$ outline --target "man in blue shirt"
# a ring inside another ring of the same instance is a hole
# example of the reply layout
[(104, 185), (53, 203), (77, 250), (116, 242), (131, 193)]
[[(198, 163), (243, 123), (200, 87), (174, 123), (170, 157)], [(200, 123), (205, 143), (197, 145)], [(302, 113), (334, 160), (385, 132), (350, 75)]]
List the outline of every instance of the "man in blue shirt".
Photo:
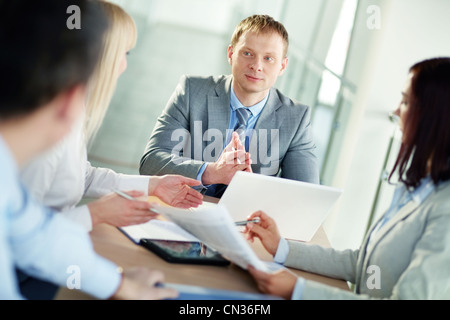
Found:
[[(19, 168), (39, 153), (52, 146), (70, 131), (72, 125), (81, 113), (88, 79), (93, 70), (101, 50), (102, 36), (106, 26), (106, 19), (95, 2), (80, 0), (14, 1), (0, 0), (0, 42), (3, 46), (0, 55), (0, 143), (0, 299), (21, 299), (15, 268), (22, 270), (32, 276), (60, 285), (79, 289), (97, 298), (148, 298), (152, 299), (173, 297), (177, 294), (174, 290), (155, 288), (154, 284), (163, 280), (162, 273), (136, 267), (125, 271), (113, 263), (99, 256), (94, 252), (87, 232), (64, 218), (39, 205), (32, 199), (19, 181)], [(80, 29), (69, 29), (69, 7), (80, 9), (82, 20)]]

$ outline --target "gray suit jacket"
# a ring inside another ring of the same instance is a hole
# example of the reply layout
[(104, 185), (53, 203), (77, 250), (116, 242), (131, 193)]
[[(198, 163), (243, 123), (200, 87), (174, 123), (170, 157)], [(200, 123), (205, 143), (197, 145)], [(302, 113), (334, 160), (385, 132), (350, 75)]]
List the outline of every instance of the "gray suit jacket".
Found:
[(419, 206), (413, 200), (408, 203), (388, 222), (376, 233), (368, 247), (369, 239), (372, 228), (364, 240), (359, 250), (338, 251), (298, 242), (289, 241), (290, 253), (285, 265), (312, 272), (346, 280), (355, 284), (355, 293), (348, 292), (311, 281), (306, 281), (302, 299), (366, 299), (373, 298), (396, 299), (450, 299), (450, 180), (439, 185), (431, 195)]
[[(219, 157), (224, 146), (230, 119), (230, 95), (232, 76), (206, 77), (189, 77), (183, 76), (162, 114), (158, 119), (140, 163), (140, 173), (151, 175), (180, 174), (195, 179), (201, 167), (205, 162), (213, 162)], [(314, 183), (319, 183), (318, 167), (310, 122), (310, 108), (296, 103), (284, 96), (277, 90), (272, 88), (267, 102), (255, 126), (249, 149), (253, 161), (252, 168), (253, 172), (268, 175), (277, 175), (286, 178)]]

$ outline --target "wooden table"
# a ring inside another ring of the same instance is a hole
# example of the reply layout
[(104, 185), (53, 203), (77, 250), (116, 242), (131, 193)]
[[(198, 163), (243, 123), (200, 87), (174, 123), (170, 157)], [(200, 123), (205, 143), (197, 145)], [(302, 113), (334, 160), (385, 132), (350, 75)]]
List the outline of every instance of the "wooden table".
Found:
[[(216, 266), (181, 264), (168, 263), (147, 249), (134, 243), (115, 227), (103, 224), (95, 227), (90, 234), (92, 239), (95, 251), (102, 256), (125, 268), (133, 266), (145, 266), (165, 272), (165, 282), (208, 287), (211, 288), (240, 291), (254, 293), (258, 292), (255, 282), (246, 270), (244, 270), (233, 264), (226, 266)], [(302, 271), (294, 269), (289, 269), (295, 273), (307, 279), (324, 283), (336, 287), (349, 290), (347, 283), (344, 281)], [(92, 298), (78, 291), (61, 288), (56, 299), (92, 299)], [(253, 243), (249, 243), (257, 255), (264, 261), (273, 261), (272, 257), (263, 247), (258, 239)], [(331, 246), (322, 227), (318, 231), (311, 241), (313, 243), (328, 247)], [(214, 199), (205, 198), (205, 200), (215, 202)]]

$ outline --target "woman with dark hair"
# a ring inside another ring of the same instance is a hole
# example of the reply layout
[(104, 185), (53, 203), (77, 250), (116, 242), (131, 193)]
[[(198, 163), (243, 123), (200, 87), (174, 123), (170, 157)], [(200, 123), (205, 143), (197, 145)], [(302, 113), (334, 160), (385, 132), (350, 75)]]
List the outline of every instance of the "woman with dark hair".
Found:
[[(410, 70), (410, 75), (401, 105), (395, 112), (402, 120), (400, 124), (404, 134), (401, 149), (390, 177), (398, 167), (401, 180), (407, 187), (415, 188), (419, 185), (422, 178), (429, 175), (436, 185), (441, 181), (449, 180), (450, 176), (450, 91), (449, 83), (450, 58), (437, 58), (417, 63)], [(413, 162), (408, 166), (410, 160)]]
[(402, 144), (390, 178), (398, 172), (399, 182), (390, 207), (368, 232), (359, 250), (340, 251), (281, 238), (274, 220), (262, 212), (253, 213), (248, 219), (260, 217), (261, 222), (255, 225), (249, 224), (246, 231), (250, 239), (259, 238), (268, 252), (272, 254), (276, 261), (286, 266), (345, 280), (354, 284), (354, 292), (342, 290), (300, 278), (286, 270), (270, 274), (259, 271), (250, 266), (249, 270), (261, 291), (282, 296), (287, 299), (450, 299), (450, 107), (450, 58), (435, 58), (415, 64), (410, 71), (400, 104), (395, 113), (400, 118), (400, 126), (403, 132)]

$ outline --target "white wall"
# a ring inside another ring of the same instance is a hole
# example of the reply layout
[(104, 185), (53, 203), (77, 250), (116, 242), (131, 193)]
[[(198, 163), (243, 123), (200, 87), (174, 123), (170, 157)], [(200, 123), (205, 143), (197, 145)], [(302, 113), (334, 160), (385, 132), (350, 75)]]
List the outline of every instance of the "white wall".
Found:
[[(352, 123), (353, 129), (360, 129), (349, 134), (347, 139), (353, 140), (343, 152), (338, 170), (349, 174), (339, 181), (345, 190), (338, 208), (326, 222), (326, 230), (334, 247), (339, 248), (355, 248), (359, 246), (364, 234), (384, 157), (393, 128), (387, 117), (388, 113), (396, 108), (400, 100), (400, 96), (410, 65), (427, 58), (444, 55), (450, 56), (450, 41), (448, 41), (448, 32), (450, 28), (450, 0), (387, 0), (387, 5), (382, 7), (380, 38), (376, 48), (369, 46), (365, 61), (359, 67), (367, 70), (363, 81), (370, 86), (364, 89), (364, 83), (358, 83), (364, 95), (358, 101), (366, 103), (357, 106), (360, 116), (353, 119), (359, 123)], [(390, 204), (385, 202), (379, 205), (385, 208)]]

